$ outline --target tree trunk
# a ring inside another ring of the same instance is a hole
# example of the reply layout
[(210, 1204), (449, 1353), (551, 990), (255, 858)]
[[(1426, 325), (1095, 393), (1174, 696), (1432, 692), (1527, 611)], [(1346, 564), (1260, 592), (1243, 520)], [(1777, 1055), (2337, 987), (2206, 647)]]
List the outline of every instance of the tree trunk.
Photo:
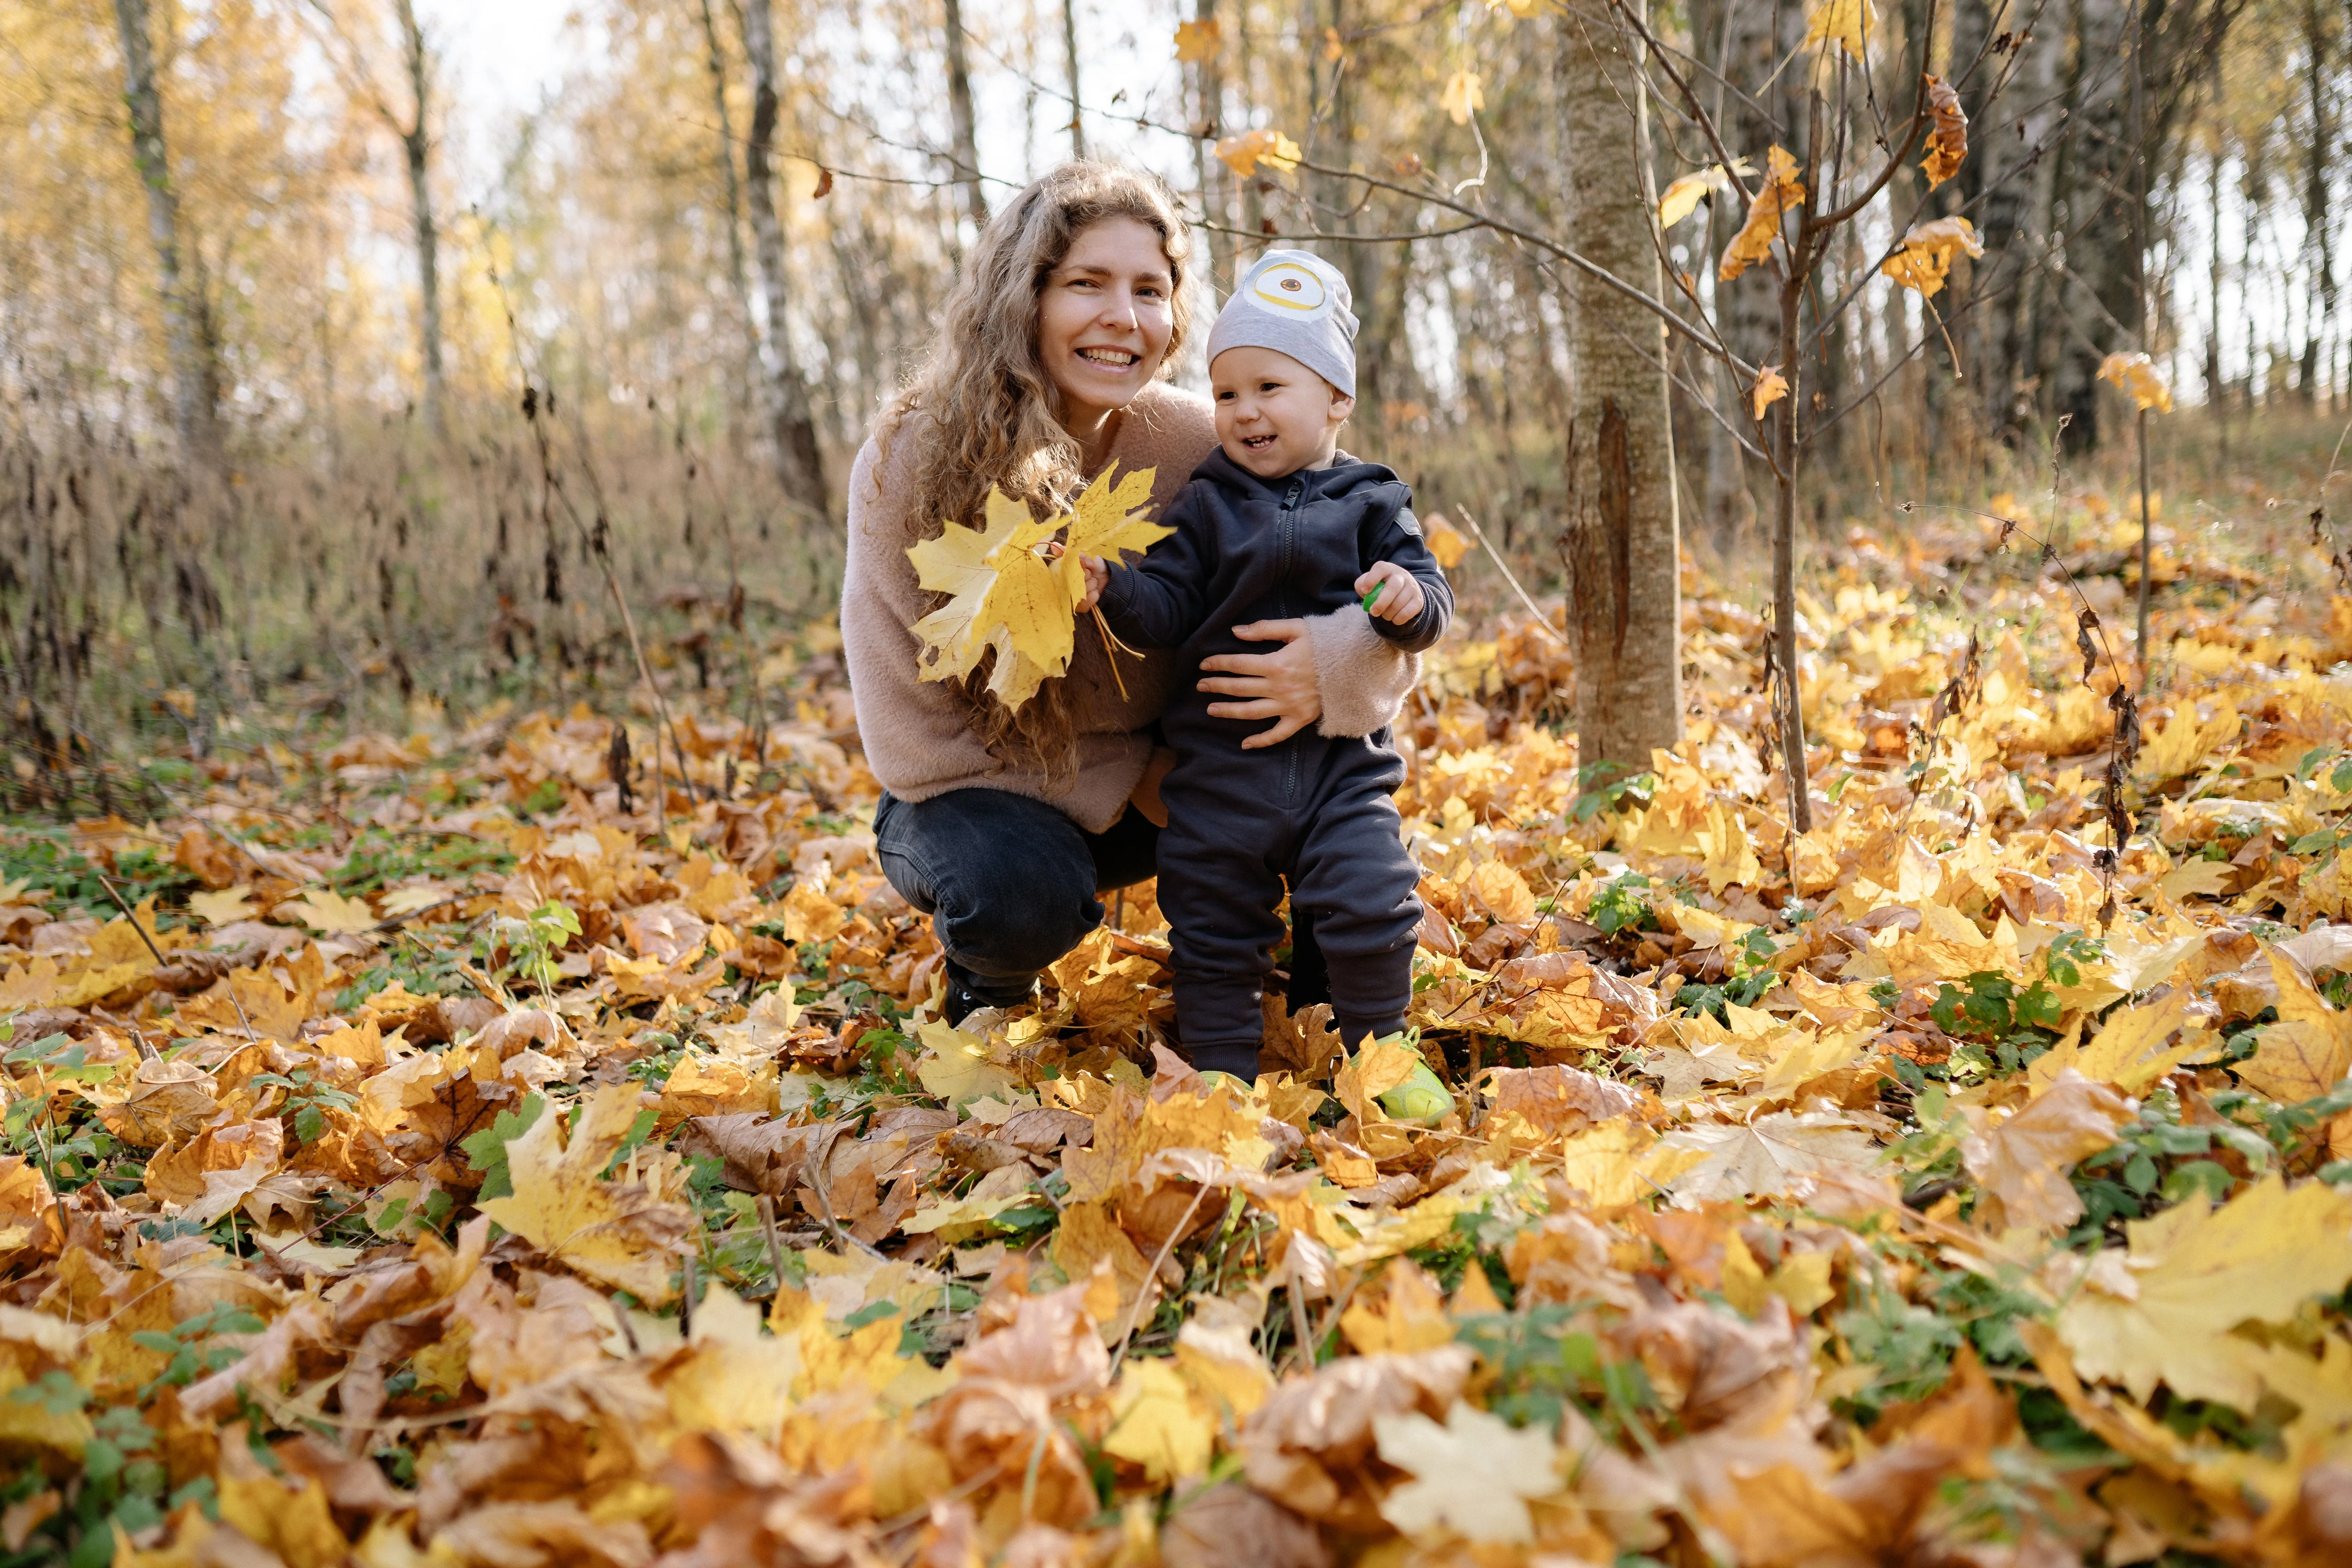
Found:
[(445, 426), (445, 375), (442, 326), (437, 280), (437, 231), (431, 201), (429, 122), (431, 59), (411, 0), (395, 0), (395, 12), (402, 37), (404, 66), (412, 95), (413, 121), (400, 132), (412, 195), (412, 212), (420, 297), (418, 332), (423, 372), (424, 410), (428, 426), (437, 432)]
[[(1683, 734), (1678, 580), (1678, 510), (1662, 321), (1654, 312), (1577, 273), (1571, 284), (1574, 410), (1569, 440), (1570, 521), (1562, 543), (1570, 575), (1580, 763), (1613, 764), (1621, 776), (1650, 768), (1653, 749), (1672, 747)], [(1646, 101), (1622, 29), (1570, 18), (1559, 24), (1560, 80), (1567, 134), (1567, 214), (1576, 246), (1591, 261), (1656, 298), (1663, 281), (1654, 236)]]
[(785, 240), (775, 205), (772, 148), (781, 106), (775, 79), (771, 0), (745, 0), (742, 8), (746, 45), (754, 89), (752, 114), (745, 148), (745, 176), (754, 243), (766, 309), (765, 369), (778, 479), (788, 497), (829, 524), (829, 501), (822, 460), (804, 384), (791, 348)]
[(956, 175), (963, 192), (966, 213), (976, 233), (986, 226), (990, 215), (982, 186), (976, 143), (975, 116), (967, 57), (961, 0), (944, 0), (944, 44)]
[(2306, 328), (2298, 376), (2300, 395), (2307, 403), (2315, 402), (2321, 375), (2321, 344), (2333, 321), (2336, 301), (2336, 282), (2332, 265), (2329, 207), (2332, 143), (2328, 93), (2331, 67), (2328, 29), (2316, 0), (2305, 0), (2304, 19), (2308, 110), (2311, 118), (2304, 198), (2305, 240), (2317, 289), (2316, 303), (2306, 301)]
[(1080, 70), (1076, 9), (1077, 0), (1062, 0), (1062, 17), (1068, 96), (1071, 101), (1071, 119), (1069, 124), (1073, 158), (1082, 160), (1088, 156), (1083, 123)]
[[(1222, 86), (1219, 54), (1213, 51), (1193, 65), (1196, 113), (1192, 128), (1196, 176), (1204, 226), (1204, 235), (1212, 285), (1210, 300), (1216, 303), (1234, 281), (1230, 267), (1232, 238), (1223, 228), (1232, 223), (1223, 198), (1223, 164), (1213, 155), (1213, 142), (1221, 133)], [(1217, 0), (1196, 0), (1194, 20), (1209, 26), (1217, 24)]]
[(2056, 25), (2024, 26), (2029, 10), (2013, 0), (1995, 0), (1986, 10), (1983, 31), (2020, 33), (2013, 64), (2005, 72), (1989, 64), (1963, 97), (1971, 121), (1973, 151), (1959, 176), (1962, 195), (1973, 199), (1985, 255), (1969, 268), (1969, 289), (1985, 303), (1966, 315), (1968, 364), (1988, 434), (2014, 446), (2032, 414), (2030, 292), (2021, 285), (2036, 260), (2032, 236), (2048, 234), (2049, 160), (2039, 155), (2055, 126), (2053, 87), (2065, 37)]
[(134, 158), (146, 195), (151, 243), (155, 250), (168, 356), (173, 381), (173, 424), (184, 454), (200, 466), (215, 467), (221, 455), (217, 416), (220, 384), (209, 305), (193, 266), (184, 265), (178, 202), (169, 166), (160, 97), (155, 81), (148, 0), (114, 0), (124, 61), (125, 96)]
[(2117, 324), (2137, 321), (2141, 257), (2137, 244), (2130, 115), (2130, 21), (2133, 0), (2076, 0), (2073, 79), (2068, 83), (2069, 123), (2059, 181), (2065, 209), (2053, 227), (2065, 236), (2066, 274), (2058, 289), (2064, 337), (2053, 371), (2053, 413), (2069, 419), (2063, 441), (2070, 450), (2087, 450), (2099, 441), (2098, 368), (2105, 354), (2118, 346)]
[(701, 0), (699, 8), (718, 132), (718, 159), (725, 195), (730, 282), (735, 299), (748, 326), (751, 317), (751, 293), (747, 264), (741, 237), (742, 206), (740, 184), (734, 163), (734, 136), (726, 89), (726, 61), (710, 0)]

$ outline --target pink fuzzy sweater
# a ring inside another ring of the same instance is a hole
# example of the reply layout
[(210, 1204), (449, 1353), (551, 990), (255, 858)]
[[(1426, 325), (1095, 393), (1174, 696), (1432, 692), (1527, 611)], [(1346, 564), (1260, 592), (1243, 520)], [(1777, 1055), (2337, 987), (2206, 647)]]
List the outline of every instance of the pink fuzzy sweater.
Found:
[[(1051, 779), (1034, 754), (992, 755), (979, 734), (977, 711), (958, 683), (919, 681), (913, 624), (929, 609), (906, 549), (924, 534), (906, 509), (910, 441), (892, 441), (887, 460), (869, 437), (851, 473), (841, 626), (859, 729), (869, 766), (885, 787), (903, 800), (922, 801), (961, 788), (998, 788), (1040, 799), (1060, 809), (1088, 832), (1103, 832), (1118, 819), (1150, 756), (1151, 726), (1163, 710), (1176, 669), (1164, 651), (1118, 661), (1127, 693), (1122, 699), (1098, 633), (1082, 625), (1067, 676), (1078, 738), (1077, 771), (1069, 778)], [(1307, 622), (1325, 713), (1318, 728), (1325, 735), (1366, 734), (1391, 722), (1419, 675), (1419, 657), (1402, 655), (1373, 631), (1364, 612), (1353, 606)], [(1129, 405), (1109, 459), (1118, 472), (1153, 468), (1153, 514), (1162, 511), (1216, 442), (1211, 408), (1204, 398), (1156, 383)]]

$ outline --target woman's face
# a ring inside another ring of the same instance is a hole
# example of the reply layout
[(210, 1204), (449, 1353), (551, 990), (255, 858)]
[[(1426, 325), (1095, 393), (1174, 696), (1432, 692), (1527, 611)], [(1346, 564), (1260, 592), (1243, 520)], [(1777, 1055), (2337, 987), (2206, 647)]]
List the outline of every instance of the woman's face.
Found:
[(1063, 261), (1047, 277), (1040, 302), (1038, 344), (1042, 363), (1062, 395), (1066, 423), (1084, 431), (1131, 400), (1157, 375), (1173, 329), (1173, 277), (1158, 231), (1129, 216), (1099, 220), (1077, 234)]

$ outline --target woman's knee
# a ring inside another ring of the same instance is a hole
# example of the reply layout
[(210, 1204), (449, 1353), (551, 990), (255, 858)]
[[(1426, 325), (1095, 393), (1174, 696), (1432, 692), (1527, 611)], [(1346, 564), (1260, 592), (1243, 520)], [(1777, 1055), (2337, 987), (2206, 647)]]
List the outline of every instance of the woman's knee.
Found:
[(1096, 870), (1083, 835), (1066, 816), (1042, 804), (999, 791), (959, 791), (913, 806), (901, 802), (893, 813), (882, 847), (886, 868), (893, 858), (901, 859), (922, 882), (923, 900), (900, 888), (919, 907), (927, 903), (942, 946), (951, 957), (977, 973), (1002, 976), (1033, 973), (1059, 958), (1101, 919), (1101, 907), (1095, 896)]

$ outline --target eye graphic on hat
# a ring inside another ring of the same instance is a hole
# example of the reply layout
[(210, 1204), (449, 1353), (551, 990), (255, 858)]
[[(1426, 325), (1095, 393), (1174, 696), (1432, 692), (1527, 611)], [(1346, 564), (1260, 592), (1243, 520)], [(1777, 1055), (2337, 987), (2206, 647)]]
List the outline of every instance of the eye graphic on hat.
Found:
[(1286, 262), (1265, 268), (1255, 281), (1251, 291), (1260, 302), (1303, 312), (1319, 310), (1326, 302), (1327, 291), (1323, 281), (1306, 267)]

